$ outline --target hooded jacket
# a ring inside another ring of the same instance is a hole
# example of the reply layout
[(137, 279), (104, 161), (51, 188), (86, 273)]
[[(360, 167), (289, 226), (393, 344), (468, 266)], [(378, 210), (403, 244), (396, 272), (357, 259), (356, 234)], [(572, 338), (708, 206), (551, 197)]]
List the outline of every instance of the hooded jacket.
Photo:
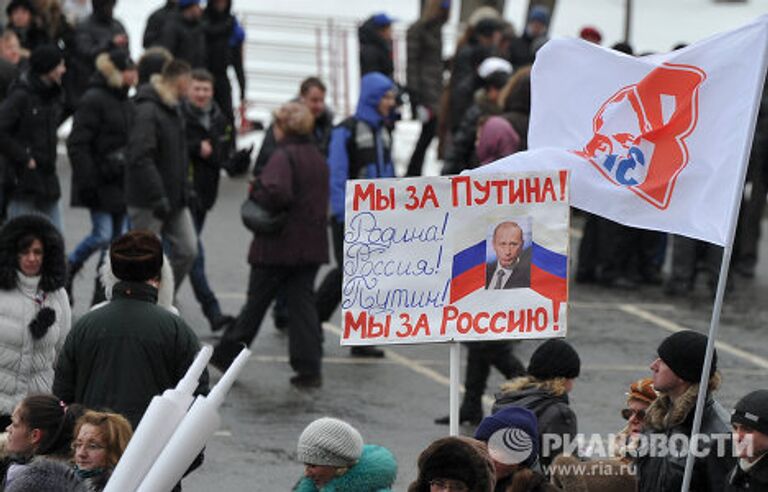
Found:
[[(646, 411), (645, 423), (646, 427), (645, 434), (662, 434), (668, 438), (674, 435), (690, 436), (695, 410), (699, 384), (693, 384), (675, 403), (666, 395), (659, 396)], [(642, 454), (636, 461), (639, 483), (638, 492), (651, 492), (679, 490), (682, 486), (686, 456), (651, 456)], [(725, 490), (728, 474), (736, 464), (736, 460), (731, 456), (731, 442), (728, 438), (725, 446), (726, 456), (718, 457), (714, 443), (705, 457), (695, 457), (690, 492), (712, 492)], [(731, 430), (729, 415), (723, 407), (709, 395), (707, 395), (701, 425), (700, 433), (709, 435), (720, 434), (730, 438)], [(716, 389), (719, 384), (720, 376), (716, 373), (711, 379), (709, 391)]]
[(556, 455), (560, 453), (562, 448), (550, 446), (548, 450), (542, 445), (545, 434), (560, 435), (565, 441), (568, 437), (575, 438), (577, 433), (577, 417), (569, 405), (568, 395), (560, 379), (541, 381), (529, 376), (514, 379), (502, 386), (502, 392), (496, 395), (496, 399), (491, 412), (496, 413), (502, 408), (510, 406), (520, 406), (533, 412), (537, 417), (540, 439), (539, 448), (542, 452), (540, 462), (545, 466), (549, 465)]
[[(68, 296), (63, 288), (66, 277), (66, 264), (63, 240), (56, 228), (43, 216), (27, 215), (10, 220), (0, 231), (0, 414), (10, 415), (17, 403), (30, 393), (49, 393), (53, 382), (55, 361), (70, 329), (71, 314)], [(33, 234), (42, 240), (44, 252), (41, 276), (27, 277), (18, 270), (17, 242), (28, 234)], [(54, 320), (42, 338), (34, 341), (29, 326), (43, 308), (51, 308), (55, 314)]]
[[(322, 488), (322, 492), (390, 492), (397, 473), (397, 463), (392, 453), (384, 447), (369, 444), (364, 446), (361, 457), (355, 465), (342, 475), (333, 479)], [(319, 490), (311, 479), (304, 476), (294, 488), (294, 492), (318, 492)]]
[(374, 23), (373, 18), (369, 18), (358, 28), (358, 34), (360, 49), (360, 70), (361, 76), (373, 72), (378, 72), (390, 78), (393, 78), (394, 68), (392, 54), (392, 47), (390, 42), (381, 36), (378, 32), (379, 27)]
[[(57, 147), (57, 130), (64, 116), (63, 93), (59, 84), (47, 84), (37, 75), (28, 71), (23, 73), (12, 87), (8, 96), (0, 106), (0, 151), (7, 157), (15, 172), (15, 188), (13, 194), (14, 198), (30, 200), (57, 200), (61, 193), (56, 169)], [(35, 158), (36, 169), (29, 169), (27, 165), (30, 158)]]
[(374, 72), (365, 75), (361, 81), (360, 94), (355, 114), (346, 120), (332, 130), (329, 148), (328, 163), (330, 167), (330, 193), (331, 213), (335, 220), (343, 223), (345, 203), (345, 189), (347, 179), (369, 179), (395, 177), (391, 152), (392, 148), (391, 134), (384, 124), (384, 118), (378, 111), (379, 102), (387, 92), (394, 89), (394, 81), (380, 73)]
[(135, 108), (128, 97), (128, 89), (123, 86), (122, 74), (112, 61), (107, 53), (102, 53), (97, 57), (96, 64), (97, 72), (93, 74), (89, 88), (81, 98), (75, 114), (71, 133), (67, 140), (69, 159), (73, 168), (71, 202), (72, 207), (85, 207), (112, 213), (125, 212), (124, 185), (124, 178), (127, 155), (128, 136), (133, 124)]
[(162, 202), (166, 203), (172, 211), (179, 210), (187, 205), (189, 193), (189, 185), (187, 176), (189, 159), (187, 153), (184, 119), (180, 107), (178, 98), (166, 84), (160, 75), (155, 75), (150, 79), (150, 83), (140, 87), (135, 99), (136, 109), (135, 122), (129, 136), (128, 161), (126, 172), (126, 202), (129, 207), (154, 209)]

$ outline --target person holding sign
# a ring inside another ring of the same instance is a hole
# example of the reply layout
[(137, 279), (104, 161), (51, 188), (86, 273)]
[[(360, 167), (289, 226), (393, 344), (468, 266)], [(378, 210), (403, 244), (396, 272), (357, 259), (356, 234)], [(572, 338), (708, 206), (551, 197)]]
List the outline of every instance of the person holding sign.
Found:
[(502, 289), (525, 288), (530, 287), (531, 248), (523, 249), (524, 244), (522, 228), (515, 221), (507, 221), (499, 223), (494, 230), (492, 243), (495, 254), (495, 259), (487, 263), (486, 272), (486, 289), (492, 289), (497, 290)]

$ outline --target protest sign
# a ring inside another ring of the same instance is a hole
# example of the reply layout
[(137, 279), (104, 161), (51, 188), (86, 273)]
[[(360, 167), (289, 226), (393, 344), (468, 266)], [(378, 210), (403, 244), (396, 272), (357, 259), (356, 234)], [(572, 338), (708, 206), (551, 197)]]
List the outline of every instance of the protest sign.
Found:
[(569, 228), (568, 175), (567, 171), (550, 171), (407, 179), (350, 180), (347, 184), (344, 244), (342, 303), (343, 345), (565, 337), (567, 324), (568, 233)]

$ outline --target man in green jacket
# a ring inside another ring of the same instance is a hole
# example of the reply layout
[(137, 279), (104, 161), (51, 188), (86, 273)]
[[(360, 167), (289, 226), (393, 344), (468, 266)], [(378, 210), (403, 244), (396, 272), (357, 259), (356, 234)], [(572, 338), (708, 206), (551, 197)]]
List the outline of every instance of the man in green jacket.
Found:
[[(114, 241), (110, 249), (110, 259), (113, 273), (120, 281), (114, 286), (111, 301), (81, 317), (69, 334), (59, 357), (54, 378), (53, 393), (66, 403), (79, 403), (93, 409), (108, 408), (125, 416), (136, 427), (153, 397), (176, 385), (186, 372), (201, 347), (195, 334), (179, 316), (156, 304), (163, 258), (161, 241), (149, 231), (131, 231)], [(197, 393), (207, 394), (208, 389), (208, 374), (206, 370), (201, 377)]]

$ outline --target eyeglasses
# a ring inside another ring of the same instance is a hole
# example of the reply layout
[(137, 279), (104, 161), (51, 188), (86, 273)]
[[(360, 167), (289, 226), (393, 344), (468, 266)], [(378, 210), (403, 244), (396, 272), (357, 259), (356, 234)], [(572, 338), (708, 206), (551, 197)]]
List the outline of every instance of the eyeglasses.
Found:
[(630, 420), (634, 415), (639, 420), (644, 420), (646, 413), (645, 409), (637, 410), (629, 408), (625, 408), (621, 410), (621, 416), (626, 420)]
[(94, 452), (99, 451), (105, 449), (105, 446), (100, 445), (94, 442), (86, 442), (74, 441), (71, 445), (71, 449), (76, 452), (79, 448), (84, 447), (89, 452)]
[(438, 491), (461, 492), (468, 492), (469, 490), (466, 484), (462, 482), (457, 480), (445, 479), (436, 479), (429, 482), (432, 491)]

